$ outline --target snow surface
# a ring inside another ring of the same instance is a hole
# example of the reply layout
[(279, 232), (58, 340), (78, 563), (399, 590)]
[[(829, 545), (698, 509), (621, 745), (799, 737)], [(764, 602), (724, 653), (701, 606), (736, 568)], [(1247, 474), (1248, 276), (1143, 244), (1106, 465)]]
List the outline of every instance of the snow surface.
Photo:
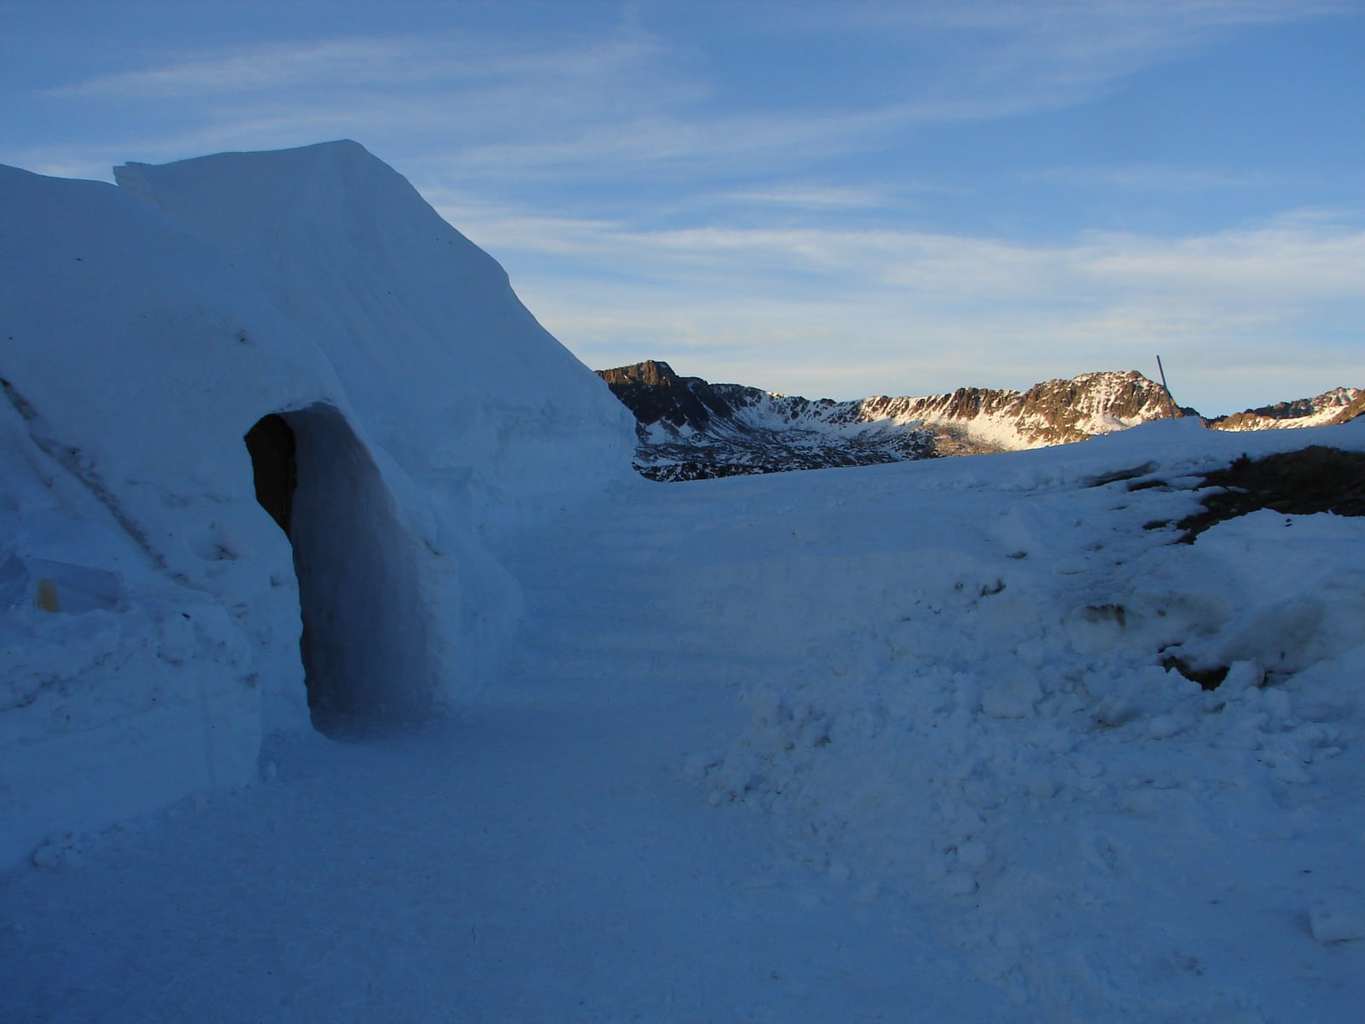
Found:
[[(3, 881), (0, 962), (14, 968), (0, 992), (3, 1019), (577, 1020), (1356, 1021), (1365, 995), (1361, 682), (1365, 666), (1365, 521), (1263, 512), (1212, 527), (1190, 547), (1142, 524), (1196, 509), (1195, 475), (1235, 459), (1318, 443), (1365, 451), (1365, 425), (1233, 436), (1181, 420), (1039, 452), (667, 485), (621, 479), (593, 502), (505, 537), (495, 549), (526, 592), (527, 614), (496, 685), (420, 733), (345, 745), (302, 734), (268, 743), (259, 786), (191, 803), (104, 834), (58, 838)], [(1183, 653), (1234, 660), (1228, 681), (1210, 693), (1157, 665), (1160, 646), (1180, 642)], [(1139, 467), (1143, 490), (1095, 478)]]
[[(701, 566), (702, 592), (687, 599), (737, 610), (724, 635), (760, 662), (796, 654), (797, 667), (751, 679), (744, 688), (750, 723), (731, 742), (693, 753), (687, 768), (719, 808), (746, 807), (767, 817), (791, 854), (868, 900), (894, 894), (929, 907), (978, 976), (1046, 1020), (1352, 1020), (1358, 1016), (1365, 947), (1320, 948), (1355, 933), (1361, 922), (1365, 814), (1360, 805), (1360, 681), (1365, 678), (1365, 522), (1333, 516), (1287, 517), (1266, 511), (1214, 527), (1188, 547), (1143, 523), (1186, 515), (1198, 506), (1192, 491), (1081, 486), (1087, 475), (1155, 462), (1146, 477), (1176, 482), (1211, 456), (1284, 450), (1306, 441), (1245, 435), (1228, 440), (1163, 424), (1056, 452), (926, 464), (847, 493), (813, 486), (801, 507), (782, 509), (792, 551), (784, 560), (752, 555), (731, 571)], [(1163, 649), (1195, 662), (1233, 666), (1227, 682), (1212, 693), (1158, 666)], [(1355, 429), (1347, 446), (1361, 448), (1365, 430)], [(700, 550), (726, 548), (709, 536)]]

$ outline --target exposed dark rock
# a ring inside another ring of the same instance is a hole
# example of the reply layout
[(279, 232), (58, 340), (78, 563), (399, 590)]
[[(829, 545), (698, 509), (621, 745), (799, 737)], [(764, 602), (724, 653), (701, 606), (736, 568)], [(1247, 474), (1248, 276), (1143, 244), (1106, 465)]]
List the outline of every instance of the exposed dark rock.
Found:
[(1089, 487), (1098, 487), (1107, 485), (1115, 482), (1133, 480), (1151, 473), (1156, 467), (1156, 463), (1148, 461), (1137, 466), (1113, 471), (1090, 478), (1085, 485)]
[(1276, 454), (1255, 461), (1244, 455), (1226, 468), (1206, 475), (1201, 486), (1220, 488), (1203, 499), (1204, 510), (1177, 523), (1184, 532), (1180, 542), (1193, 543), (1199, 534), (1216, 523), (1266, 508), (1288, 515), (1328, 512), (1348, 516), (1365, 516), (1365, 454), (1320, 446), (1312, 446), (1298, 451)]
[(1167, 654), (1160, 661), (1161, 666), (1168, 671), (1175, 670), (1187, 679), (1197, 683), (1206, 691), (1216, 690), (1224, 681), (1230, 670), (1230, 666), (1216, 666), (1208, 668), (1198, 668), (1179, 656)]
[(718, 391), (701, 378), (681, 378), (665, 363), (648, 360), (642, 363), (598, 372), (615, 395), (635, 414), (638, 423), (646, 425), (663, 421), (675, 427), (687, 426), (697, 430), (705, 430), (713, 416), (730, 417), (733, 411)]

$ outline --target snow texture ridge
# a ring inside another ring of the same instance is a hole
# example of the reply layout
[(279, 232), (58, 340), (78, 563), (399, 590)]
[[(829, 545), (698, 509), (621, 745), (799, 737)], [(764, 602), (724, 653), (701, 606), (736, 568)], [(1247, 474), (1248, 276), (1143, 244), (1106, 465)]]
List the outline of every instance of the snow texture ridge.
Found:
[[(355, 592), (329, 598), (338, 622), (370, 620), (382, 602), (392, 626), (333, 640), (400, 660), (386, 669), (433, 708), (478, 685), (520, 611), (519, 587), (487, 552), (488, 538), (600, 488), (629, 467), (630, 419), (596, 378), (543, 330), (515, 297), (500, 266), (438, 217), (403, 178), (353, 142), (268, 153), (227, 154), (162, 166), (119, 167), (117, 185), (49, 178), (0, 167), (0, 366), (5, 492), (0, 507), (0, 593), (7, 599), (0, 641), (6, 692), (0, 694), (0, 862), (23, 856), (43, 831), (110, 821), (198, 790), (235, 785), (253, 779), (262, 733), (308, 727), (308, 708), (299, 657), (299, 593), (289, 540), (257, 503), (244, 435), (263, 415), (317, 413), (336, 426), (314, 450), (335, 449), (330, 471), (301, 486), (316, 507), (312, 564), (338, 564), (363, 542), (372, 556)], [(357, 492), (340, 467), (364, 463), (370, 483)]]

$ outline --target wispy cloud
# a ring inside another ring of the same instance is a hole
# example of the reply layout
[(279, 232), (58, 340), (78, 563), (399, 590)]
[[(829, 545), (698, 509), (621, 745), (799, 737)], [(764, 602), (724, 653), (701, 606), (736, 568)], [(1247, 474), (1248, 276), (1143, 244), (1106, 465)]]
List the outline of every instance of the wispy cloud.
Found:
[(561, 48), (515, 46), (504, 40), (458, 34), (434, 38), (395, 36), (329, 39), (260, 45), (233, 51), (209, 51), (164, 65), (101, 75), (52, 88), (49, 95), (69, 97), (157, 98), (197, 95), (266, 93), (300, 86), (423, 86), (493, 79), (514, 79), (531, 74), (540, 79), (602, 77), (658, 57), (659, 43), (641, 34), (601, 41), (584, 40)]
[(799, 209), (832, 210), (869, 209), (895, 201), (889, 191), (874, 188), (828, 184), (777, 184), (762, 188), (743, 188), (714, 196), (715, 201), (739, 203), (743, 205), (786, 206)]
[[(843, 148), (883, 127), (891, 115), (876, 111), (748, 113), (706, 105), (714, 86), (674, 60), (660, 40), (632, 29), (601, 38), (565, 37), (528, 44), (518, 39), (462, 36), (353, 38), (261, 45), (233, 51), (207, 52), (171, 63), (92, 77), (48, 90), (52, 101), (138, 103), (149, 113), (159, 106), (178, 116), (187, 102), (195, 104), (194, 124), (186, 128), (183, 116), (161, 118), (173, 126), (160, 137), (142, 141), (133, 156), (191, 155), (205, 144), (237, 148), (265, 148), (343, 133), (381, 145), (386, 138), (425, 141), (419, 163), (435, 172), (521, 179), (573, 173), (581, 179), (612, 177), (635, 170), (751, 158), (756, 164), (816, 147)], [(73, 146), (62, 164), (82, 163)]]
[[(1320, 210), (1168, 235), (1086, 232), (1081, 218), (1054, 229), (1044, 203), (1020, 216), (1007, 200), (964, 225), (993, 187), (1057, 199), (1057, 187), (1101, 190), (1118, 205), (1144, 189), (1172, 208), (1221, 190), (1262, 197), (1286, 185), (1249, 171), (1180, 160), (1016, 169), (1008, 161), (961, 176), (945, 145), (988, 151), (991, 137), (1019, 143), (1007, 119), (1080, 105), (1119, 88), (1129, 76), (1263, 26), (1348, 13), (1359, 5), (1301, 0), (936, 0), (897, 4), (847, 2), (726, 8), (728, 48), (708, 49), (704, 33), (650, 31), (668, 20), (646, 4), (635, 19), (594, 15), (566, 30), (353, 35), (190, 51), (75, 78), (40, 97), (46, 113), (71, 112), (85, 142), (57, 146), (7, 142), (0, 158), (53, 173), (106, 176), (108, 165), (128, 159), (167, 160), (223, 149), (274, 148), (341, 136), (357, 138), (405, 173), (451, 221), (503, 260), (533, 310), (574, 349), (598, 364), (672, 352), (696, 355), (695, 371), (796, 391), (935, 390), (967, 382), (1023, 385), (1040, 375), (1108, 365), (1145, 365), (1156, 342), (1216, 387), (1215, 364), (1278, 366), (1287, 374), (1310, 361), (1335, 366), (1348, 325), (1365, 321), (1365, 231), (1352, 213)], [(773, 53), (800, 50), (806, 68), (848, 70), (847, 38), (885, 57), (863, 88), (812, 88)], [(102, 135), (101, 115), (113, 111), (126, 120)]]
[(1025, 181), (1061, 186), (1163, 192), (1194, 192), (1267, 187), (1276, 183), (1267, 175), (1252, 169), (1232, 170), (1212, 168), (1175, 166), (1156, 163), (1137, 163), (1128, 165), (1057, 167), (1022, 175)]
[[(837, 95), (785, 104), (781, 89), (727, 79), (688, 47), (639, 27), (649, 16), (554, 34), (470, 32), (344, 36), (209, 50), (67, 82), (48, 91), (51, 102), (128, 104), (168, 127), (126, 156), (153, 159), (194, 154), (204, 146), (262, 148), (342, 135), (358, 136), (382, 148), (389, 138), (406, 149), (421, 139), (421, 159), (430, 172), (503, 181), (541, 181), (567, 175), (581, 181), (687, 175), (724, 168), (735, 180), (783, 171), (793, 179), (833, 157), (883, 151), (926, 125), (999, 119), (1080, 104), (1125, 76), (1234, 28), (1337, 13), (1340, 3), (1257, 0), (1036, 0), (984, 0), (974, 3), (861, 4), (734, 12), (732, 30), (771, 42), (772, 35), (797, 31), (817, 62), (831, 25), (918, 47), (875, 101), (848, 102)], [(733, 189), (754, 203), (849, 209), (870, 205), (853, 188), (816, 185)], [(80, 164), (77, 146), (60, 163)]]
[[(845, 389), (836, 398), (877, 391), (933, 392), (966, 383), (1021, 386), (1040, 376), (1101, 367), (1147, 367), (1158, 350), (1182, 367), (1185, 400), (1200, 400), (1216, 411), (1241, 400), (1225, 369), (1250, 363), (1306, 384), (1331, 371), (1357, 376), (1365, 333), (1342, 342), (1323, 329), (1323, 309), (1348, 309), (1365, 319), (1365, 222), (1346, 213), (1287, 214), (1252, 226), (1178, 238), (1086, 233), (1053, 245), (910, 230), (710, 226), (684, 229), (638, 229), (610, 219), (540, 218), (529, 212), (456, 203), (442, 207), (445, 214), (506, 263), (518, 288), (549, 327), (586, 358), (601, 366), (682, 353), (680, 369), (791, 391)], [(836, 352), (848, 372), (821, 377)]]
[(399, 39), (342, 39), (293, 44), (273, 44), (230, 53), (207, 53), (163, 65), (96, 76), (49, 89), (48, 95), (75, 98), (160, 98), (210, 94), (267, 92), (285, 87), (340, 78), (392, 79), (396, 76), (412, 77), (413, 67), (403, 61), (403, 55), (411, 49), (413, 42)]
[(1293, 211), (1254, 226), (1180, 238), (1086, 232), (1069, 243), (1048, 245), (909, 229), (711, 225), (663, 229), (633, 228), (619, 220), (544, 216), (506, 206), (462, 203), (437, 197), (438, 210), (496, 251), (606, 256), (636, 268), (655, 268), (665, 276), (693, 266), (722, 279), (745, 267), (750, 276), (765, 268), (776, 274), (820, 272), (847, 279), (845, 284), (873, 283), (911, 289), (921, 296), (1045, 295), (1039, 288), (1050, 284), (1058, 294), (1087, 294), (1086, 287), (1061, 288), (1060, 282), (1229, 294), (1253, 293), (1270, 303), (1276, 296), (1365, 298), (1365, 225), (1345, 211)]
[(916, 102), (906, 104), (906, 115), (920, 119), (980, 119), (1069, 106), (1101, 94), (1123, 78), (1191, 52), (1234, 30), (1361, 13), (1355, 0), (975, 0), (971, 3), (942, 0), (900, 4), (852, 0), (834, 9), (814, 6), (781, 19), (787, 30), (814, 35), (861, 30), (872, 38), (941, 39), (959, 44), (946, 49), (951, 54), (971, 53), (970, 60), (959, 61), (931, 80), (918, 82)]

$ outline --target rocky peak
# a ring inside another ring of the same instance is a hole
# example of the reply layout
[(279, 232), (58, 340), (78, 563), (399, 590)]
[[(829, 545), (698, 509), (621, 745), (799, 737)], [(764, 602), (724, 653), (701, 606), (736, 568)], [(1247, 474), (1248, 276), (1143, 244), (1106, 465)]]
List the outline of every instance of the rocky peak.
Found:
[(1357, 418), (1365, 415), (1365, 389), (1348, 389), (1357, 391), (1355, 397), (1335, 414), (1330, 422), (1334, 424), (1343, 424)]
[(858, 420), (890, 419), (901, 423), (918, 419), (927, 425), (976, 432), (978, 443), (1014, 448), (1069, 442), (1154, 419), (1190, 414), (1194, 410), (1172, 409), (1163, 387), (1135, 370), (1091, 372), (1069, 379), (1052, 379), (1023, 390), (963, 387), (951, 392), (920, 397), (873, 397), (856, 404)]
[(610, 386), (618, 386), (641, 385), (649, 387), (674, 387), (682, 381), (667, 362), (646, 360), (635, 364), (597, 371), (599, 376)]
[(1323, 425), (1346, 422), (1365, 411), (1365, 390), (1351, 387), (1337, 387), (1319, 395), (1271, 404), (1216, 418), (1210, 421), (1210, 425), (1218, 429), (1237, 431)]
[(724, 398), (701, 378), (678, 376), (667, 363), (647, 360), (636, 364), (598, 371), (615, 396), (636, 415), (638, 431), (661, 420), (676, 429), (685, 427), (695, 430), (706, 430), (713, 416), (730, 417), (733, 411)]

